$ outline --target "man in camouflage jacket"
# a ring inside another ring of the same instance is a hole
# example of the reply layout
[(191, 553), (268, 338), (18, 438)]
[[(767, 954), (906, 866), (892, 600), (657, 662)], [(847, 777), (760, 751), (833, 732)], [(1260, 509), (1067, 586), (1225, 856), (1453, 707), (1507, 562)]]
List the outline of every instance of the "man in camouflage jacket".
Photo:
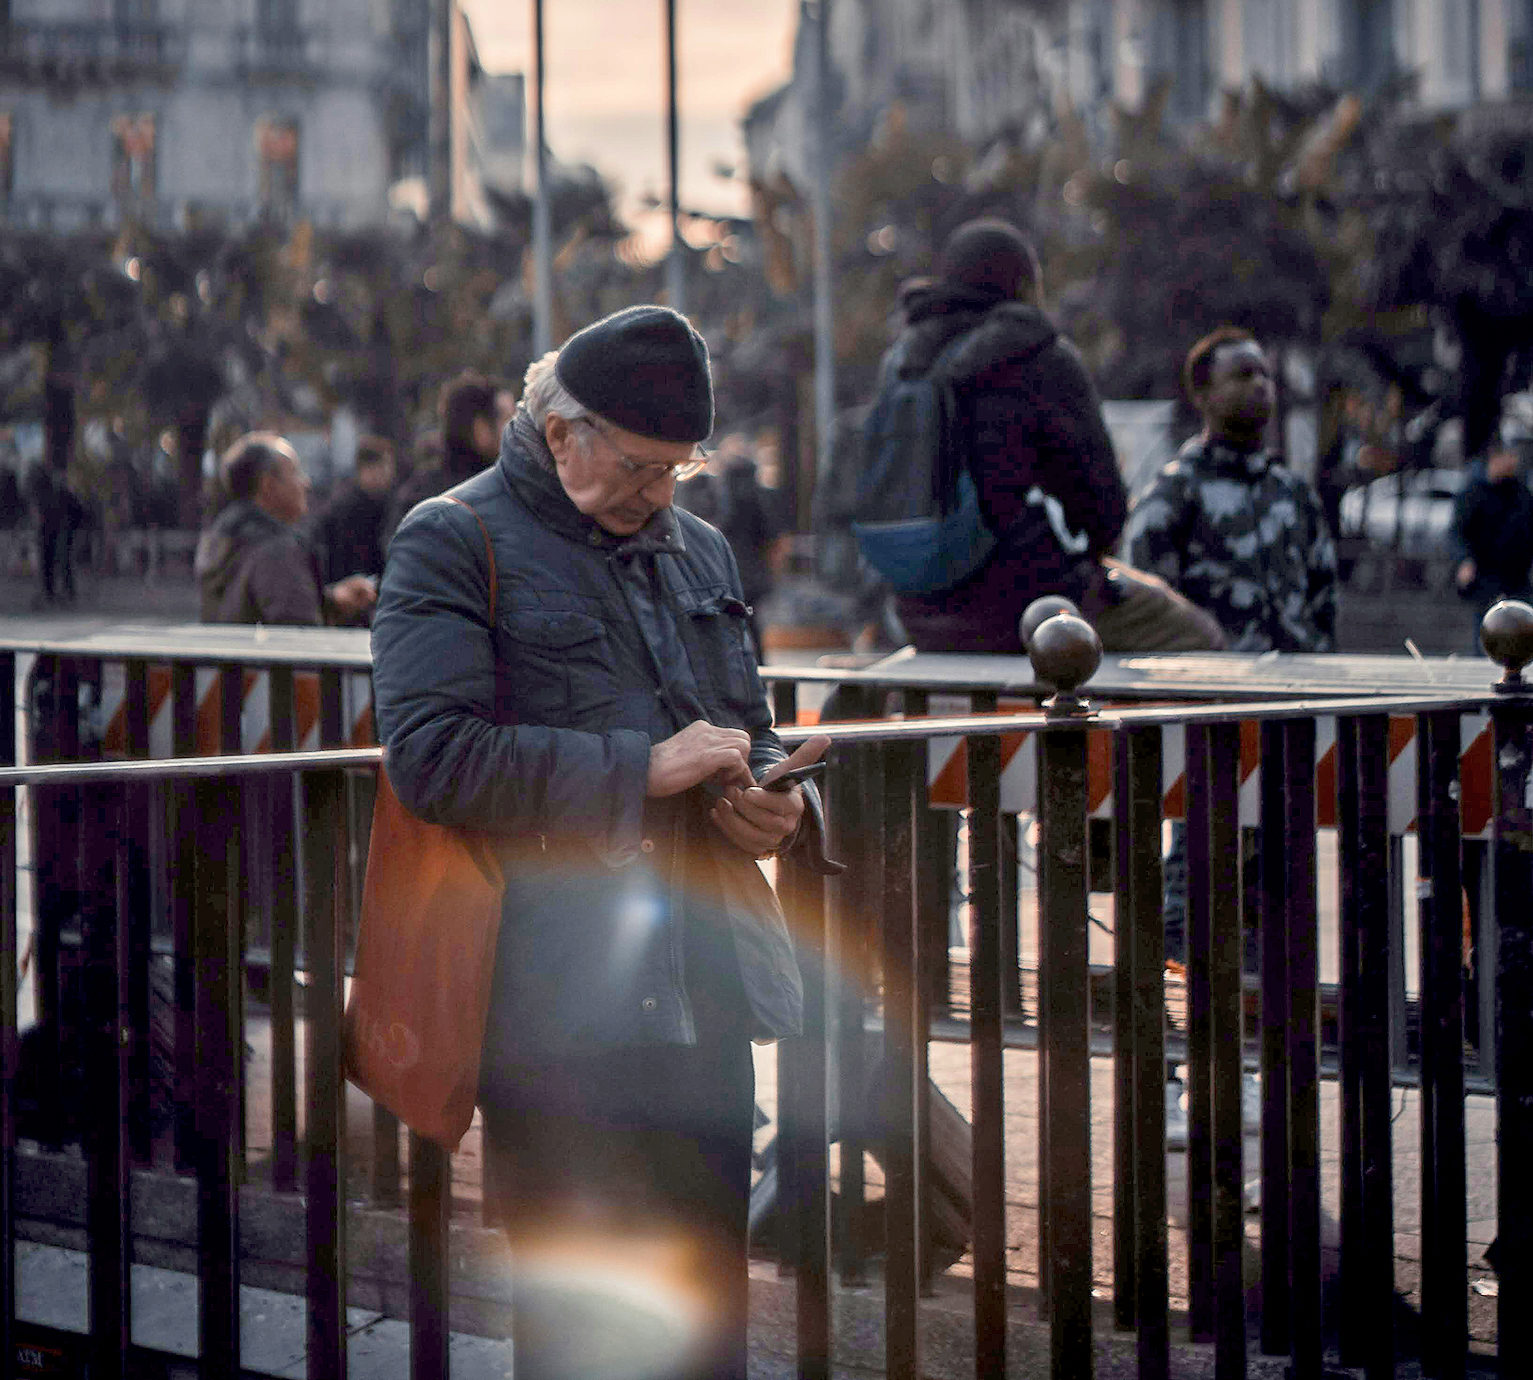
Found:
[(1204, 431), (1187, 442), (1136, 503), (1126, 525), (1127, 556), (1133, 565), (1158, 575), (1218, 620), (1234, 651), (1324, 652), (1334, 650), (1337, 592), (1336, 551), (1315, 489), (1263, 445), (1276, 400), (1270, 364), (1257, 341), (1245, 332), (1223, 326), (1193, 346), (1184, 369), (1185, 388), (1204, 421)]

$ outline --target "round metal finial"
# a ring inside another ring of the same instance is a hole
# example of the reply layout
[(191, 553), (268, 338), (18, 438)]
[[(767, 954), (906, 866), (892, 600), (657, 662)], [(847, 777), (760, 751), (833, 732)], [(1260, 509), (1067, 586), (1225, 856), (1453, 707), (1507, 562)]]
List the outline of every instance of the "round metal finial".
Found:
[(1048, 619), (1060, 613), (1066, 613), (1077, 618), (1081, 616), (1079, 608), (1070, 600), (1061, 595), (1046, 595), (1033, 600), (1025, 609), (1018, 626), (1019, 638), (1025, 651), (1030, 651), (1033, 638), (1039, 626)]
[(1533, 660), (1533, 607), (1521, 600), (1501, 600), (1488, 610), (1481, 621), (1480, 642), (1488, 656), (1506, 670), (1496, 689), (1503, 692), (1520, 693), (1530, 688), (1522, 676), (1522, 668)]
[(1040, 679), (1055, 687), (1057, 694), (1044, 704), (1049, 713), (1065, 714), (1082, 712), (1086, 706), (1075, 694), (1076, 689), (1087, 682), (1099, 666), (1102, 655), (1101, 639), (1089, 623), (1071, 613), (1057, 613), (1038, 624), (1029, 645), (1029, 653), (1034, 670)]

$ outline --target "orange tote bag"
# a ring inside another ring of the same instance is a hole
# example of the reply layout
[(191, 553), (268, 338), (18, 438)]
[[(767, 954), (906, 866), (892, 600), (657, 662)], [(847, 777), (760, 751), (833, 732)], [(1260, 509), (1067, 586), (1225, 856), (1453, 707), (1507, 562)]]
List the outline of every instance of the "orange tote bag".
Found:
[[(343, 1039), (347, 1078), (420, 1135), (454, 1151), (473, 1118), (505, 883), (492, 835), (427, 823), (404, 808), (383, 768), (379, 773), (352, 981), (344, 1016)], [(497, 572), (490, 537), (476, 511), (462, 503), (475, 517), (483, 532), (489, 565), (489, 618), (494, 626)]]
[(380, 770), (352, 982), (346, 1007), (343, 1035), (348, 1079), (419, 1134), (454, 1151), (471, 1121), (476, 1100), (482, 1045), (489, 1004), (505, 879), (489, 838), (421, 821), (402, 806), (384, 771)]

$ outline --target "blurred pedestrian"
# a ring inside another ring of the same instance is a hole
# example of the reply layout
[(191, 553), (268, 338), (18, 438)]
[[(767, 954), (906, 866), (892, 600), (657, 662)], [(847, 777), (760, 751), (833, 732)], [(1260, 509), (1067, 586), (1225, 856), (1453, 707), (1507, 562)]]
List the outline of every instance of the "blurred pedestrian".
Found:
[(879, 424), (881, 402), (908, 381), (940, 376), (951, 393), (952, 420), (945, 427), (943, 467), (957, 466), (971, 478), (992, 550), (980, 565), (954, 585), (897, 595), (898, 616), (919, 652), (1022, 654), (1018, 623), (1028, 604), (1045, 595), (1062, 595), (1075, 603), (1096, 629), (1107, 651), (1209, 649), (1223, 641), (1212, 619), (1157, 579), (1110, 560), (1127, 512), (1127, 496), (1096, 392), (1077, 348), (1060, 333), (1043, 309), (1041, 269), (1031, 241), (1007, 221), (989, 218), (965, 222), (943, 244), (935, 279), (911, 279), (899, 290), (903, 327), (879, 366), (879, 395), (869, 415), (869, 428)]
[(312, 530), (312, 540), (325, 582), (336, 582), (354, 573), (380, 576), (383, 565), (383, 531), (390, 507), (397, 472), (394, 448), (388, 440), (368, 434), (358, 441), (353, 477), (343, 482), (315, 519)]
[(59, 602), (72, 605), (76, 597), (72, 553), (74, 534), (84, 523), (85, 507), (70, 487), (65, 476), (45, 461), (38, 461), (32, 465), (22, 483), (36, 542), (39, 590), (34, 606), (41, 608)]
[(193, 566), (200, 588), (202, 622), (314, 626), (357, 620), (376, 603), (376, 583), (360, 571), (328, 584), (322, 580), (318, 562), (297, 528), (308, 507), (309, 480), (297, 455), (288, 440), (272, 432), (252, 432), (238, 439), (220, 459), (220, 478), (230, 501), (201, 533)]
[(761, 484), (757, 464), (744, 437), (735, 432), (724, 439), (706, 471), (677, 485), (676, 503), (719, 529), (728, 541), (735, 558), (746, 603), (751, 609), (749, 623), (758, 661), (764, 659), (760, 607), (773, 585), (771, 551), (784, 526), (778, 510), (776, 493)]
[(1528, 462), (1533, 453), (1533, 423), (1518, 411), (1509, 407), (1502, 417), (1498, 433), (1486, 455), (1471, 462), (1454, 510), (1451, 536), (1458, 561), (1454, 576), (1459, 595), (1470, 603), (1473, 616), (1471, 649), (1479, 652), (1479, 623), (1490, 606), (1501, 599), (1533, 599), (1533, 495), (1528, 486)]
[(1130, 561), (1162, 578), (1217, 619), (1233, 651), (1327, 652), (1334, 650), (1337, 601), (1336, 549), (1315, 488), (1267, 446), (1267, 430), (1275, 409), (1276, 389), (1270, 361), (1258, 341), (1246, 331), (1225, 325), (1194, 344), (1184, 364), (1184, 388), (1205, 424), (1153, 481), (1130, 513), (1124, 537)]
[(497, 386), (482, 374), (465, 370), (443, 386), (438, 399), (438, 414), (441, 426), (442, 452), (438, 463), (417, 469), (398, 489), (384, 533), (385, 546), (404, 516), (418, 503), (442, 493), (478, 473), (495, 460), (499, 452), (502, 428)]

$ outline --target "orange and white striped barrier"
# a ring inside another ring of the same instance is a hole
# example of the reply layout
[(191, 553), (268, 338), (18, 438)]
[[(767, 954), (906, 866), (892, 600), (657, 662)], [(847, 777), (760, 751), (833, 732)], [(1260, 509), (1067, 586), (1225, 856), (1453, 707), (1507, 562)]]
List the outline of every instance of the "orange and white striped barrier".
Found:
[[(1492, 734), (1488, 713), (1474, 713), (1461, 717), (1460, 775), (1462, 832), (1467, 837), (1489, 837), (1492, 808)], [(1399, 836), (1414, 830), (1417, 814), (1417, 764), (1416, 719), (1411, 716), (1390, 716), (1388, 732), (1388, 831)], [(1008, 813), (1032, 814), (1038, 798), (1036, 734), (1022, 732), (1001, 735), (1001, 808)], [(942, 737), (927, 743), (929, 799), (934, 807), (958, 809), (968, 804), (967, 767), (962, 737)], [(1331, 716), (1316, 716), (1317, 821), (1323, 827), (1337, 826), (1336, 719)], [(1093, 818), (1111, 818), (1113, 811), (1111, 733), (1105, 730), (1087, 731), (1088, 811)], [(1164, 816), (1170, 820), (1185, 817), (1185, 731), (1180, 724), (1162, 728), (1162, 791)], [(1241, 722), (1239, 823), (1250, 827), (1259, 823), (1261, 779), (1258, 720)], [(967, 698), (934, 696), (929, 707), (935, 716), (970, 713)], [(1031, 701), (1000, 702), (1001, 713), (1026, 713), (1036, 708)]]
[[(271, 689), (272, 676), (266, 669), (244, 669), (240, 713), (240, 754), (260, 753), (273, 751)], [(194, 669), (195, 699), (195, 750), (198, 755), (222, 755), (222, 676), (218, 667), (200, 666)], [(127, 755), (126, 664), (121, 661), (107, 660), (102, 662), (101, 695), (102, 748), (107, 756)], [(370, 676), (367, 671), (345, 670), (340, 672), (344, 743), (337, 746), (362, 747), (375, 745)], [(152, 663), (147, 669), (150, 758), (174, 757), (172, 683), (170, 666)], [(320, 678), (316, 672), (298, 671), (292, 675), (295, 750), (310, 750), (319, 748)]]

